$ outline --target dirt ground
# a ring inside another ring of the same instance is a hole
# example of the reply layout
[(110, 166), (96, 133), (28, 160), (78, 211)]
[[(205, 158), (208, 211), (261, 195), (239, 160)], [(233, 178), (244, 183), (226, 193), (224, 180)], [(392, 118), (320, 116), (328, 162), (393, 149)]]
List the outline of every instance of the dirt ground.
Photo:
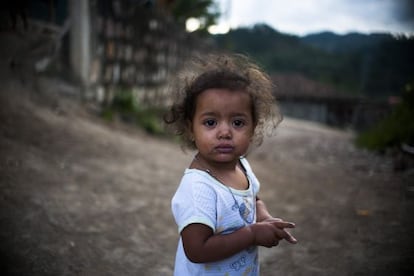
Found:
[[(193, 152), (184, 153), (175, 142), (150, 136), (120, 123), (102, 121), (88, 108), (73, 99), (60, 98), (38, 91), (8, 71), (6, 60), (2, 60), (0, 110), (0, 231), (1, 275), (172, 275), (178, 233), (170, 211), (170, 201), (185, 168), (192, 158)], [(267, 138), (262, 146), (253, 150), (248, 158), (262, 184), (261, 195), (274, 215), (296, 223), (298, 227), (292, 231), (299, 241), (295, 246), (282, 241), (279, 246), (271, 249), (261, 249), (262, 275), (414, 275), (414, 251), (413, 242), (414, 216), (413, 173), (395, 173), (391, 159), (356, 149), (352, 144), (353, 134), (306, 122), (285, 118), (274, 136)], [(57, 86), (50, 90), (60, 90)]]

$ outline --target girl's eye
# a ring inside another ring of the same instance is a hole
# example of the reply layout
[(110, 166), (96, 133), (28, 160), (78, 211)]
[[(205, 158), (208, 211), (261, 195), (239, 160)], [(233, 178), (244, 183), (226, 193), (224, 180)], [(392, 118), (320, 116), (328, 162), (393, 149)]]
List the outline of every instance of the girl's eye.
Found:
[(233, 122), (233, 126), (239, 128), (244, 126), (245, 124), (246, 123), (242, 120), (234, 120)]
[(215, 120), (211, 119), (208, 119), (204, 121), (203, 124), (208, 127), (213, 127), (217, 124)]

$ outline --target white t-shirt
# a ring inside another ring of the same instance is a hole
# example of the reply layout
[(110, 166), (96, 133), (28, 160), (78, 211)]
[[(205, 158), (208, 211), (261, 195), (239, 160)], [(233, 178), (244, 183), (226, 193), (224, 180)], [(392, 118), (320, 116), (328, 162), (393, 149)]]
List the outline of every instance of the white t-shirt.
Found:
[[(237, 190), (224, 185), (217, 180), (208, 173), (197, 169), (186, 169), (184, 175), (176, 192), (172, 199), (172, 211), (180, 233), (188, 225), (194, 223), (199, 223), (204, 224), (211, 228), (215, 234), (228, 234), (256, 221), (255, 200), (257, 194), (260, 188), (260, 184), (252, 171), (250, 166), (245, 158), (241, 158), (240, 161), (246, 172), (247, 178), (249, 182), (249, 188), (246, 190)], [(181, 238), (180, 238), (176, 254), (174, 275), (178, 276), (195, 275), (259, 275), (258, 250), (256, 246), (244, 250), (226, 259), (215, 262), (198, 264), (190, 261), (185, 254)]]

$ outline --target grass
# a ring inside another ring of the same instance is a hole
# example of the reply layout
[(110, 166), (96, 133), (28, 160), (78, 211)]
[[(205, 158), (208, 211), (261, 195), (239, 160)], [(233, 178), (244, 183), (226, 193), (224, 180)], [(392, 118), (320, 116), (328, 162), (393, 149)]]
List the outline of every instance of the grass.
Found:
[(117, 116), (126, 122), (134, 125), (139, 127), (143, 129), (148, 133), (156, 135), (162, 135), (166, 134), (162, 121), (162, 114), (166, 111), (162, 108), (150, 107), (145, 107), (140, 105), (133, 95), (132, 91), (128, 90), (121, 90), (116, 93), (114, 98), (111, 104), (107, 107), (102, 110), (101, 115), (105, 120), (112, 121), (116, 115)]

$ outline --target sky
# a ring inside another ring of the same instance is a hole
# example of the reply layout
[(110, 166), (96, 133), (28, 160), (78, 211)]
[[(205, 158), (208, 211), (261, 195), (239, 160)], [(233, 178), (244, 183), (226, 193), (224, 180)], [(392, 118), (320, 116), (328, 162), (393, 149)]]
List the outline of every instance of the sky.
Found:
[(340, 34), (352, 32), (370, 33), (375, 32), (386, 32), (396, 34), (414, 35), (414, 0), (215, 0), (219, 5), (222, 16), (219, 21), (220, 25), (235, 28), (243, 26), (251, 26), (258, 23), (264, 23), (283, 33), (288, 33), (301, 36), (306, 34), (324, 31), (331, 31)]

